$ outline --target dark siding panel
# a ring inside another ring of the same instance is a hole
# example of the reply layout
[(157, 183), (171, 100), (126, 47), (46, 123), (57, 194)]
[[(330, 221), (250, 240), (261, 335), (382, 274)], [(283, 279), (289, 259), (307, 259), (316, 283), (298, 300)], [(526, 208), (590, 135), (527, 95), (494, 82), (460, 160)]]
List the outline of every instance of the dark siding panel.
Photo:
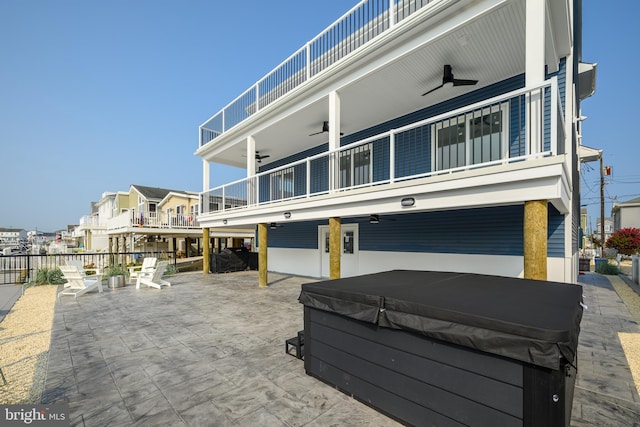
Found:
[(373, 175), (372, 179), (374, 182), (378, 182), (390, 179), (389, 160), (390, 156), (389, 149), (389, 137), (372, 142), (373, 158)]
[(312, 222), (287, 222), (276, 228), (268, 230), (268, 246), (272, 248), (285, 248), (308, 249), (318, 249), (318, 225), (327, 225), (329, 221), (314, 221)]
[[(523, 218), (524, 208), (521, 204), (513, 206), (496, 207), (440, 212), (433, 212), (383, 216), (380, 224), (370, 224), (367, 219), (360, 220), (346, 218), (342, 220), (344, 224), (359, 222), (359, 248), (365, 251), (415, 252), (523, 256)], [(318, 225), (327, 225), (327, 221), (286, 223), (281, 227), (269, 230), (269, 247), (312, 249), (318, 249)], [(564, 257), (564, 216), (549, 204), (548, 257)]]
[(510, 206), (477, 209), (384, 216), (379, 224), (360, 223), (360, 250), (381, 251), (421, 252), (467, 254), (523, 255), (522, 235), (523, 231), (523, 206)]
[(258, 172), (262, 172), (282, 166), (286, 165), (293, 162), (301, 160), (314, 155), (326, 152), (328, 149), (328, 143), (326, 143), (303, 151), (279, 160), (271, 162), (260, 167)]
[(523, 95), (511, 99), (509, 115), (510, 120), (509, 153), (509, 157), (516, 157), (524, 155), (526, 152), (525, 111), (525, 96)]
[(404, 177), (431, 172), (431, 125), (426, 125), (419, 128), (411, 129), (396, 135), (395, 140), (395, 171), (396, 177)]
[[(516, 206), (496, 207), (452, 211), (383, 216), (380, 224), (371, 224), (367, 222), (361, 222), (359, 228), (360, 250), (377, 251), (445, 253), (462, 254), (505, 255), (523, 256), (523, 220), (524, 208), (521, 204)], [(553, 206), (549, 204), (548, 257), (564, 257), (564, 217)]]
[(564, 257), (564, 244), (565, 218), (554, 206), (550, 204), (548, 210), (548, 248), (547, 252), (549, 257)]

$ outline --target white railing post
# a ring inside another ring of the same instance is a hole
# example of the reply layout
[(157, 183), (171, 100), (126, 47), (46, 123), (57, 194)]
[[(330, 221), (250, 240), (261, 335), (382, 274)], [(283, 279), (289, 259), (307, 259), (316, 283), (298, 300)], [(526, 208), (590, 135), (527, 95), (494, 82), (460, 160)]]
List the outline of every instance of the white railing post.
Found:
[(226, 186), (223, 186), (222, 189), (222, 195), (221, 199), (222, 205), (222, 209), (220, 210), (225, 211), (226, 209), (226, 200), (225, 202), (226, 195), (225, 197), (226, 190)]
[(309, 198), (311, 194), (311, 163), (310, 158), (306, 158), (306, 197)]
[(389, 28), (391, 28), (396, 24), (395, 19), (395, 15), (394, 11), (395, 7), (394, 8), (395, 1), (393, 0), (389, 0), (389, 6), (388, 10), (389, 18)]
[(392, 184), (395, 180), (395, 131), (391, 130), (389, 134), (389, 151), (390, 149), (389, 157), (390, 161), (389, 170), (389, 179)]
[(260, 109), (260, 103), (259, 101), (260, 97), (259, 86), (259, 82), (255, 84), (256, 99), (255, 101), (256, 107), (255, 112), (257, 113)]
[(550, 149), (553, 155), (558, 155), (558, 114), (560, 113), (559, 109), (558, 100), (559, 99), (558, 92), (557, 77), (553, 77), (551, 81), (551, 85), (550, 89), (551, 93), (550, 104), (550, 135), (551, 141)]
[(306, 46), (306, 81), (310, 80), (311, 76), (311, 43), (307, 41)]

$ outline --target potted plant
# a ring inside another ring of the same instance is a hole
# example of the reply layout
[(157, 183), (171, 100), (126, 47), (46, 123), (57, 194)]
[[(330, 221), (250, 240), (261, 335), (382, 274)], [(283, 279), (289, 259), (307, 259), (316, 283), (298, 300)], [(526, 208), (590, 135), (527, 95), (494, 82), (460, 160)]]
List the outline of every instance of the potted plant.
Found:
[(114, 265), (108, 267), (105, 271), (104, 275), (107, 277), (108, 285), (111, 289), (125, 286), (126, 280), (126, 276), (128, 272), (126, 268), (121, 265)]

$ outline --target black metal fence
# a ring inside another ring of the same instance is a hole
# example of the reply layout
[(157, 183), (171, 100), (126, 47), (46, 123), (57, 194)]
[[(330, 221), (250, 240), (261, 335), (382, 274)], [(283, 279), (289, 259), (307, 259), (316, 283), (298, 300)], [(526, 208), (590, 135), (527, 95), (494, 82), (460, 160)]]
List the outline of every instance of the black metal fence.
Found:
[(176, 252), (141, 252), (107, 253), (86, 253), (64, 254), (40, 255), (16, 255), (0, 256), (0, 284), (18, 284), (27, 283), (34, 279), (38, 270), (45, 268), (48, 269), (53, 269), (61, 265), (65, 265), (66, 260), (80, 260), (85, 266), (93, 264), (95, 268), (103, 269), (109, 266), (118, 265), (126, 266), (132, 263), (137, 263), (142, 261), (146, 257), (155, 257), (161, 259), (173, 259), (174, 266), (176, 262)]

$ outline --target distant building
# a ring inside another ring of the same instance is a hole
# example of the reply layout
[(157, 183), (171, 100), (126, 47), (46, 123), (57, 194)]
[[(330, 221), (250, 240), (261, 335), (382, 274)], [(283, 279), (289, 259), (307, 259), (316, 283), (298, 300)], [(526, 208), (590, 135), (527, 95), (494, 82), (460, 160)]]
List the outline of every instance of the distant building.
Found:
[(640, 228), (640, 198), (637, 198), (621, 203), (614, 203), (612, 210), (614, 231), (617, 230), (630, 227), (635, 228)]
[[(612, 217), (606, 217), (604, 223), (604, 231), (605, 235), (604, 242), (610, 237), (614, 230), (614, 222)], [(601, 240), (601, 218), (598, 218), (596, 228), (593, 235), (595, 239)]]
[(0, 228), (0, 244), (5, 245), (16, 245), (26, 240), (27, 236), (27, 232), (23, 229), (7, 228)]

